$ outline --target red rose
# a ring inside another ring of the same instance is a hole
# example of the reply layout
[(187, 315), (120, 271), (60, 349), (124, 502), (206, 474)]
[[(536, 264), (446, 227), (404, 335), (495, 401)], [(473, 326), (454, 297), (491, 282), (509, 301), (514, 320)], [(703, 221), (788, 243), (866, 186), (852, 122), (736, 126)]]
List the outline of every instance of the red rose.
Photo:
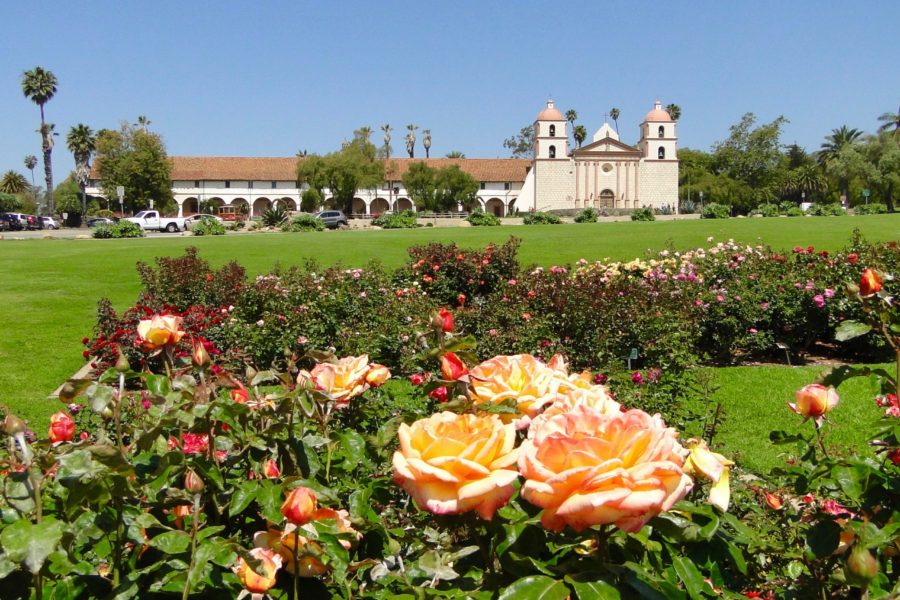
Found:
[(883, 288), (883, 281), (878, 272), (870, 268), (865, 268), (862, 274), (859, 285), (861, 296), (866, 297), (871, 296), (878, 293)]
[(448, 390), (446, 386), (442, 386), (435, 389), (430, 393), (429, 392), (429, 397), (441, 403), (447, 402), (448, 396)]
[(444, 380), (451, 381), (455, 381), (468, 374), (468, 368), (456, 354), (452, 352), (448, 352), (442, 356), (440, 360), (441, 364), (441, 370)]
[(48, 437), (53, 444), (57, 444), (70, 441), (74, 438), (75, 424), (72, 418), (67, 414), (63, 412), (58, 412), (51, 416)]

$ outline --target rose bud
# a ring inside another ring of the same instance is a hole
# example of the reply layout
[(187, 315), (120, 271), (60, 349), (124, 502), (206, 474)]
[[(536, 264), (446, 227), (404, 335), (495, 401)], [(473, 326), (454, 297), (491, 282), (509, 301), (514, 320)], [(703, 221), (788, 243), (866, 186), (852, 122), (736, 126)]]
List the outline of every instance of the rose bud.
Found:
[(876, 294), (883, 288), (883, 281), (878, 272), (870, 268), (866, 268), (863, 272), (859, 284), (860, 296), (867, 297)]
[(864, 547), (858, 543), (854, 545), (847, 563), (847, 575), (848, 581), (862, 585), (866, 584), (873, 579), (878, 573), (878, 564), (874, 556)]
[(389, 369), (383, 365), (373, 363), (370, 367), (365, 378), (367, 384), (373, 387), (379, 387), (384, 384), (387, 380), (391, 378), (391, 374)]
[(292, 523), (299, 526), (308, 523), (311, 519), (317, 507), (316, 497), (312, 491), (305, 487), (300, 486), (291, 490), (281, 508), (281, 513)]
[(264, 463), (263, 468), (263, 473), (265, 477), (271, 479), (275, 479), (281, 476), (281, 472), (275, 460), (273, 459), (269, 459)]
[(192, 469), (188, 469), (185, 475), (184, 486), (187, 491), (193, 494), (199, 494), (205, 489), (205, 485), (201, 477)]
[(447, 402), (448, 396), (448, 390), (446, 386), (441, 386), (431, 391), (428, 395), (429, 397), (441, 403)]
[(777, 511), (782, 509), (783, 505), (782, 500), (776, 495), (765, 491), (764, 495), (766, 503), (770, 508)]
[(115, 368), (118, 372), (123, 373), (130, 371), (130, 366), (126, 356), (119, 349), (117, 360), (115, 364)]
[(203, 343), (201, 342), (194, 342), (194, 345), (192, 355), (192, 361), (195, 366), (202, 369), (210, 364), (211, 360), (209, 355)]
[(454, 317), (451, 311), (444, 307), (442, 307), (433, 317), (431, 323), (433, 328), (448, 333), (453, 331), (455, 327)]
[(812, 418), (816, 423), (817, 427), (820, 426), (826, 414), (832, 410), (839, 402), (839, 398), (837, 393), (833, 387), (826, 388), (819, 384), (810, 384), (797, 391), (795, 395), (796, 403), (788, 403), (789, 408), (796, 413), (801, 415), (807, 419)]
[(454, 381), (458, 380), (469, 373), (468, 368), (456, 354), (452, 352), (447, 352), (440, 358), (442, 377), (447, 381)]
[(63, 412), (58, 412), (51, 416), (48, 436), (53, 445), (70, 441), (74, 438), (75, 424), (71, 417), (67, 414)]
[(240, 404), (246, 404), (249, 400), (249, 393), (245, 387), (240, 382), (236, 382), (238, 386), (230, 390), (230, 394), (233, 401)]

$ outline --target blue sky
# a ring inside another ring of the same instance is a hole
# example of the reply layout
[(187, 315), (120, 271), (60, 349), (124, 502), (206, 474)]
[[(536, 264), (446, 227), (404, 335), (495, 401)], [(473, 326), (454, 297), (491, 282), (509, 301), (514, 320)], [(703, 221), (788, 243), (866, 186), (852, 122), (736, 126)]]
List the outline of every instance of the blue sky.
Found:
[(173, 155), (287, 156), (301, 149), (319, 153), (332, 151), (359, 126), (393, 124), (395, 155), (401, 156), (406, 123), (432, 129), (434, 157), (457, 149), (472, 157), (504, 157), (502, 141), (532, 121), (551, 94), (562, 111), (574, 107), (591, 135), (612, 106), (620, 107), (622, 141), (636, 142), (638, 125), (656, 99), (681, 105), (680, 146), (707, 149), (748, 111), (766, 122), (782, 114), (790, 120), (782, 141), (816, 149), (831, 129), (844, 124), (873, 132), (878, 114), (897, 109), (900, 99), (900, 47), (895, 30), (900, 14), (900, 2), (783, 2), (430, 2), (222, 2), (15, 2), (4, 6), (5, 27), (0, 42), (0, 171), (23, 170), (23, 156), (40, 153), (38, 108), (20, 94), (21, 72), (39, 65), (57, 74), (59, 93), (46, 107), (47, 118), (63, 133), (53, 155), (57, 182), (73, 167), (63, 139), (71, 126), (82, 121), (96, 130), (147, 115)]

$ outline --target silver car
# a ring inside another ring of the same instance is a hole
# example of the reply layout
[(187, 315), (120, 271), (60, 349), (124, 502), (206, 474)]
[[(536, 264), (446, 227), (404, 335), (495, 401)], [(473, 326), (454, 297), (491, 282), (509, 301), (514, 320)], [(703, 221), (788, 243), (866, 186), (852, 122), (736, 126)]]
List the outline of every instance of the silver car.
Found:
[(346, 216), (342, 211), (336, 210), (328, 210), (317, 213), (315, 216), (317, 219), (321, 220), (326, 227), (333, 229), (343, 226), (348, 226), (348, 220)]

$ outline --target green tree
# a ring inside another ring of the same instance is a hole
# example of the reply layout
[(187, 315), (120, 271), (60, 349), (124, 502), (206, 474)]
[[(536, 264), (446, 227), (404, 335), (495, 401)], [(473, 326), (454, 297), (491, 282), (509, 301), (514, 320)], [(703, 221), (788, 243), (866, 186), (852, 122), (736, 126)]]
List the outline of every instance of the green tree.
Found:
[(431, 133), (430, 129), (423, 129), (423, 146), (426, 152), (426, 158), (430, 158), (430, 149), (432, 144), (432, 140)]
[(848, 144), (839, 149), (836, 154), (832, 155), (825, 163), (825, 172), (839, 182), (841, 195), (847, 198), (848, 202), (853, 202), (850, 193), (850, 182), (857, 177), (867, 181), (874, 178), (876, 174), (874, 165), (870, 162), (859, 144)]
[(415, 132), (418, 130), (418, 126), (413, 124), (407, 124), (407, 134), (405, 139), (407, 152), (410, 158), (414, 158), (414, 151), (416, 140), (416, 136)]
[(582, 125), (578, 125), (573, 128), (573, 136), (578, 148), (582, 147), (582, 144), (586, 138), (587, 134), (586, 128)]
[(370, 139), (373, 132), (372, 128), (368, 126), (364, 126), (354, 131), (354, 137), (359, 137), (365, 140), (366, 143), (370, 142)]
[(66, 224), (70, 226), (80, 226), (83, 207), (83, 199), (81, 195), (82, 190), (75, 172), (73, 172), (58, 185), (54, 191), (54, 196), (58, 212), (67, 214)]
[(33, 155), (27, 155), (24, 159), (24, 164), (31, 173), (31, 184), (33, 189), (35, 187), (34, 178), (34, 170), (38, 162), (37, 158)]
[(896, 113), (886, 112), (879, 116), (877, 120), (882, 123), (879, 127), (878, 132), (889, 132), (894, 137), (900, 136), (900, 107)]
[(53, 98), (57, 91), (57, 78), (53, 73), (39, 66), (23, 73), (21, 84), (23, 95), (39, 106), (41, 119), (39, 131), (42, 138), (42, 149), (45, 173), (45, 181), (47, 193), (47, 203), (49, 211), (53, 213), (53, 182), (52, 167), (53, 129), (52, 124), (46, 123), (44, 107), (47, 102)]
[(389, 159), (392, 154), (391, 140), (392, 128), (390, 124), (383, 124), (380, 129), (383, 133), (383, 137), (384, 143), (379, 154), (382, 159)]
[(20, 198), (15, 195), (3, 192), (0, 192), (0, 212), (16, 212), (20, 210), (22, 206), (22, 202)]
[(22, 194), (29, 188), (26, 177), (21, 174), (12, 170), (8, 170), (0, 179), (0, 192), (11, 194)]
[(673, 121), (678, 121), (682, 113), (680, 106), (673, 103), (669, 103), (665, 108), (666, 112), (668, 112)]
[(322, 197), (326, 188), (330, 191), (333, 205), (348, 213), (352, 212), (352, 201), (358, 189), (369, 189), (377, 187), (384, 179), (384, 163), (376, 158), (376, 150), (374, 145), (357, 134), (352, 141), (345, 144), (340, 151), (321, 156), (311, 155), (298, 162), (297, 173), (298, 186), (307, 185)]
[(478, 181), (473, 177), (460, 169), (456, 164), (438, 170), (435, 178), (438, 203), (439, 210), (443, 212), (456, 212), (461, 205), (465, 211), (471, 211), (478, 205), (477, 194), (480, 186)]
[(900, 189), (900, 136), (895, 135), (892, 131), (884, 130), (879, 135), (870, 137), (865, 144), (864, 150), (869, 161), (872, 165), (871, 179), (874, 186), (881, 192), (882, 200), (890, 212), (895, 212), (894, 193)]
[(533, 125), (528, 126), (523, 127), (517, 135), (506, 139), (503, 143), (503, 147), (509, 149), (512, 158), (534, 158), (534, 140), (535, 134)]
[(863, 134), (861, 130), (844, 125), (839, 128), (833, 129), (831, 134), (825, 138), (817, 155), (819, 162), (825, 169), (828, 174), (834, 176), (838, 181), (839, 189), (842, 196), (849, 198), (849, 183), (852, 173), (842, 169), (852, 169), (857, 172), (860, 166), (857, 157), (851, 153), (841, 153), (846, 149), (851, 148), (859, 142)]
[(437, 194), (435, 170), (423, 162), (413, 162), (401, 178), (402, 184), (418, 209), (422, 210), (437, 211)]
[(322, 197), (320, 192), (315, 189), (311, 188), (304, 191), (301, 197), (301, 211), (309, 213), (313, 213), (317, 211), (322, 204)]
[(96, 148), (96, 142), (94, 133), (91, 128), (83, 124), (78, 124), (71, 128), (66, 138), (68, 150), (73, 154), (75, 165), (75, 178), (81, 191), (82, 201), (81, 213), (85, 214), (86, 210), (85, 188), (89, 180), (90, 162), (91, 157)]
[(466, 157), (465, 153), (461, 151), (453, 150), (455, 151), (448, 152), (445, 156), (446, 158), (457, 159), (465, 159)]
[(723, 174), (753, 189), (771, 187), (778, 177), (783, 158), (780, 139), (782, 127), (788, 122), (782, 115), (771, 122), (754, 127), (757, 117), (752, 113), (746, 113), (737, 124), (731, 126), (728, 139), (716, 143), (713, 148), (715, 174)]
[(135, 126), (141, 129), (144, 133), (148, 133), (149, 125), (151, 124), (151, 120), (147, 116), (143, 115), (139, 115), (135, 124)]
[(618, 135), (618, 125), (617, 121), (621, 113), (619, 108), (613, 107), (610, 111), (610, 118), (612, 118), (614, 122), (615, 128)]
[(164, 143), (160, 136), (124, 122), (119, 130), (100, 130), (96, 136), (96, 155), (95, 166), (100, 178), (100, 186), (105, 197), (113, 203), (117, 199), (116, 187), (124, 186), (124, 210), (135, 211), (147, 209), (153, 199), (155, 208), (161, 212), (173, 210), (175, 206), (171, 191), (171, 162), (167, 155)]

